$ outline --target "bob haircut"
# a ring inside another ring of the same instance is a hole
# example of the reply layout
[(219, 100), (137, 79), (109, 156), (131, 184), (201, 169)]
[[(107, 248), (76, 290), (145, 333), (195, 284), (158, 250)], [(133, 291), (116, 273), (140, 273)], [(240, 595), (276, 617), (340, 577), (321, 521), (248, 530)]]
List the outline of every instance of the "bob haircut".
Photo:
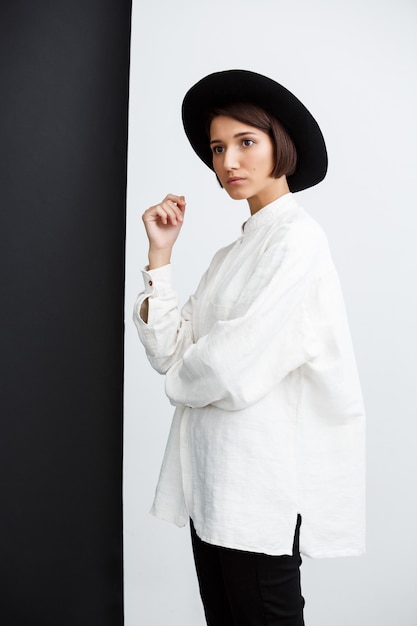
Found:
[(270, 175), (274, 178), (279, 178), (284, 175), (287, 176), (291, 175), (295, 172), (297, 163), (297, 154), (295, 146), (290, 136), (284, 127), (277, 119), (262, 108), (252, 103), (239, 102), (237, 103), (230, 103), (215, 109), (208, 115), (206, 129), (208, 137), (210, 137), (210, 125), (214, 118), (220, 116), (226, 116), (259, 129), (267, 133), (271, 138), (274, 148), (274, 167)]

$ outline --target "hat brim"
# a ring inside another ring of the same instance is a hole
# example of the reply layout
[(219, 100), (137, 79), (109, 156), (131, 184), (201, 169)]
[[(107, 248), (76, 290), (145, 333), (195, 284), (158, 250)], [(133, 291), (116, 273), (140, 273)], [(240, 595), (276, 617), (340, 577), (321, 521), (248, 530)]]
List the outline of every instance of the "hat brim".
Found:
[(311, 187), (322, 181), (326, 174), (328, 162), (326, 147), (322, 133), (316, 121), (308, 110), (293, 94), (280, 84), (265, 76), (245, 70), (228, 70), (208, 75), (195, 84), (185, 95), (182, 106), (182, 118), (186, 134), (194, 150), (206, 165), (213, 170), (212, 155), (206, 131), (207, 116), (213, 109), (235, 102), (249, 102), (260, 106), (281, 122), (293, 140), (297, 153), (297, 165), (295, 173), (287, 177), (288, 184), (291, 191), (295, 192)]

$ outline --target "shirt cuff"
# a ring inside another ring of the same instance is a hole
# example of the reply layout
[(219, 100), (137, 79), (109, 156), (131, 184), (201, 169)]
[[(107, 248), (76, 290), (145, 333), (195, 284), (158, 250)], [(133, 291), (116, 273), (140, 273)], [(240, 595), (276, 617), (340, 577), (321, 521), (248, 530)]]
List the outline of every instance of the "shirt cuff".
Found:
[(145, 269), (142, 270), (142, 274), (145, 288), (144, 293), (145, 297), (157, 296), (172, 290), (172, 270), (171, 263), (151, 270)]

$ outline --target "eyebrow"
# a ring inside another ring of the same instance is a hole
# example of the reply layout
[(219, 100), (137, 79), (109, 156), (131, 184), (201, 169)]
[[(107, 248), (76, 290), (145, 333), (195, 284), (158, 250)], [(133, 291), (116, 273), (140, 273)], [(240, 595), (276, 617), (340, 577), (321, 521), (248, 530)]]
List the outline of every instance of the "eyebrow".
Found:
[[(240, 132), (234, 135), (233, 134), (233, 138), (238, 138), (242, 136), (253, 135), (257, 136), (255, 135), (258, 133), (249, 131), (243, 131), (245, 132)], [(210, 141), (210, 145), (214, 144), (215, 143), (221, 143), (223, 142), (219, 139), (214, 139)]]

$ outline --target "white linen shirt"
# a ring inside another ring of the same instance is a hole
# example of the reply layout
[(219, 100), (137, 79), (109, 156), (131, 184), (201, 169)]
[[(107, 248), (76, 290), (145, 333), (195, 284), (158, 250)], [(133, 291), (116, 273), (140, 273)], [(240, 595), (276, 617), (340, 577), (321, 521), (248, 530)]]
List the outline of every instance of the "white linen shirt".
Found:
[[(214, 257), (197, 290), (180, 312), (171, 280), (171, 265), (144, 272), (145, 288), (135, 303), (134, 321), (152, 366), (166, 377), (166, 394), (176, 408), (151, 513), (183, 527), (191, 516), (199, 537), (210, 544), (274, 555), (291, 554), (298, 512), (302, 517), (300, 552), (309, 557), (355, 556), (364, 552), (364, 409), (342, 294), (325, 235), (319, 225), (299, 206), (291, 192), (258, 211), (246, 221), (241, 238), (219, 251)], [(140, 318), (141, 305), (148, 298), (148, 323)]]

